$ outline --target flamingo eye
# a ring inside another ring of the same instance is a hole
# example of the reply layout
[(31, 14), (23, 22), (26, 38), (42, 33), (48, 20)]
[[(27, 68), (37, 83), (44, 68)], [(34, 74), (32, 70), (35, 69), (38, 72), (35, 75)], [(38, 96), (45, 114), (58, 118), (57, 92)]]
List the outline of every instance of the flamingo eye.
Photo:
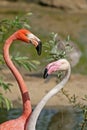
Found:
[(62, 64), (65, 64), (65, 62), (62, 62)]
[(26, 33), (23, 35), (28, 36), (28, 34)]

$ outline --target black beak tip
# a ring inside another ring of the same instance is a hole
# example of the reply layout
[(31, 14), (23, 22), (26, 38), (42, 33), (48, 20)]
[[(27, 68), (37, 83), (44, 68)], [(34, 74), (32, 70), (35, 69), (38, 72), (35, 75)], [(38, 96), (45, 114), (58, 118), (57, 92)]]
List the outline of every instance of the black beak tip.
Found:
[(41, 55), (42, 49), (42, 44), (40, 40), (39, 43), (37, 47), (36, 48), (38, 55)]
[(49, 69), (45, 68), (43, 76), (44, 79), (47, 78), (48, 74), (48, 72), (47, 74), (48, 70)]

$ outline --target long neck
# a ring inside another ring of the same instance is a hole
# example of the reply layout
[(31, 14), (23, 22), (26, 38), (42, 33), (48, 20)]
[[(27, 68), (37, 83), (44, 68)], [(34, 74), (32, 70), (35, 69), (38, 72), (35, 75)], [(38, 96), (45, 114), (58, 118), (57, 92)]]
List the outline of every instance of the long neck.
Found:
[(26, 130), (35, 130), (37, 120), (41, 111), (49, 99), (57, 93), (60, 91), (58, 90), (61, 90), (67, 82), (70, 76), (71, 70), (70, 65), (69, 68), (67, 72), (66, 77), (57, 85), (44, 96), (43, 98), (38, 104), (32, 113), (32, 115), (31, 115), (27, 124)]
[(23, 103), (23, 114), (26, 118), (30, 115), (31, 111), (31, 106), (30, 99), (28, 93), (27, 88), (21, 75), (12, 62), (9, 55), (9, 48), (13, 41), (16, 40), (15, 36), (13, 35), (8, 39), (6, 40), (3, 50), (3, 55), (6, 63), (9, 68), (15, 77), (19, 86), (21, 92)]

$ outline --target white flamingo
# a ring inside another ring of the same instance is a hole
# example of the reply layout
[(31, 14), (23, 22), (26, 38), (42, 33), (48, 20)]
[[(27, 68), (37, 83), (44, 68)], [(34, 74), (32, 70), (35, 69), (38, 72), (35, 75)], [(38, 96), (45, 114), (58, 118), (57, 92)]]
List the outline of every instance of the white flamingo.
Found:
[(50, 63), (49, 63), (45, 69), (43, 77), (45, 78), (53, 72), (60, 70), (62, 71), (66, 71), (66, 74), (63, 80), (58, 84), (51, 90), (46, 94), (38, 104), (32, 113), (28, 121), (26, 126), (26, 130), (35, 130), (36, 126), (36, 123), (40, 113), (43, 108), (49, 99), (53, 96), (59, 92), (59, 90), (61, 90), (65, 85), (69, 79), (71, 72), (71, 68), (69, 62), (65, 59), (60, 59), (60, 60)]

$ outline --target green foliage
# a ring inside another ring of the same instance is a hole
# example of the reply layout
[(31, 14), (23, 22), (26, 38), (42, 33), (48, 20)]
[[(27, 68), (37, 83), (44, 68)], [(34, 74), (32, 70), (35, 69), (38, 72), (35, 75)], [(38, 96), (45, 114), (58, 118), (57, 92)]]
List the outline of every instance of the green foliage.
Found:
[(39, 66), (40, 62), (35, 60), (31, 60), (27, 57), (26, 56), (22, 57), (17, 55), (14, 57), (13, 55), (12, 59), (18, 66), (23, 67), (27, 70), (32, 71), (32, 70), (36, 70), (38, 64)]
[(25, 28), (29, 29), (30, 27), (28, 23), (29, 19), (29, 16), (33, 14), (31, 13), (29, 13), (23, 17), (19, 17), (17, 16), (13, 19), (4, 19), (0, 21), (0, 42), (2, 42), (3, 43), (5, 39), (6, 41), (6, 39), (8, 36), (9, 35), (16, 31), (18, 29)]
[[(11, 102), (8, 98), (4, 97), (2, 93), (0, 93), (0, 108), (6, 107), (8, 111), (12, 106), (12, 103)], [(0, 87), (1, 87), (5, 90), (3, 91), (7, 91), (11, 92), (10, 87), (11, 85), (12, 87), (12, 84), (4, 82), (2, 78), (0, 78)]]
[(70, 37), (68, 36), (66, 40), (64, 41), (61, 39), (60, 38), (57, 33), (55, 34), (56, 33), (51, 33), (51, 40), (48, 41), (45, 45), (46, 49), (45, 52), (48, 53), (48, 57), (47, 57), (50, 62), (53, 61), (63, 58), (67, 58), (67, 52), (70, 52), (71, 50), (71, 48), (69, 44)]
[[(87, 126), (87, 105), (85, 105), (82, 103), (78, 101), (78, 98), (75, 94), (71, 96), (70, 95), (66, 90), (62, 89), (63, 96), (64, 95), (65, 95), (71, 105), (75, 108), (79, 110), (81, 110), (83, 116), (83, 120), (80, 124), (79, 127), (80, 125), (81, 130), (86, 130)], [(87, 101), (87, 95), (83, 95), (85, 96), (82, 98), (82, 100)]]
[(11, 91), (9, 87), (13, 85), (10, 83), (5, 83), (1, 77), (0, 79), (0, 87), (2, 87), (6, 92), (7, 90)]
[(4, 64), (4, 60), (2, 54), (0, 54), (0, 65), (3, 65)]
[(0, 108), (5, 108), (3, 107), (7, 108), (8, 111), (10, 108), (12, 108), (12, 104), (11, 101), (6, 97), (2, 95), (4, 94), (0, 93)]

